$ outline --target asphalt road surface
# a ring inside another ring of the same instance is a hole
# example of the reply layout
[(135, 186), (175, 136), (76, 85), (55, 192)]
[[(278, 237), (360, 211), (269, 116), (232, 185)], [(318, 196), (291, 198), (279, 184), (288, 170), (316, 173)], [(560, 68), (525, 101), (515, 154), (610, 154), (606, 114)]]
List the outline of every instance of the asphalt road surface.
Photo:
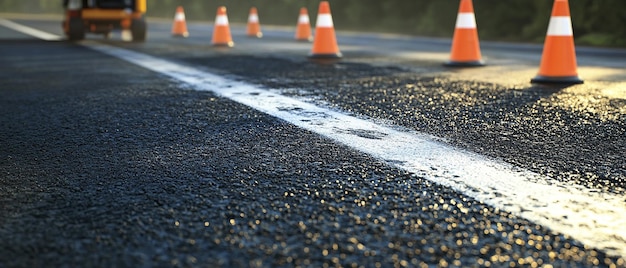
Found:
[[(189, 23), (190, 38), (171, 38), (169, 20), (149, 20), (148, 41), (140, 44), (121, 41), (119, 33), (108, 40), (90, 34), (84, 42), (46, 41), (2, 22), (0, 31), (0, 267), (427, 267), (431, 266), (558, 267), (625, 267), (626, 249), (626, 112), (626, 49), (578, 48), (579, 72), (586, 84), (567, 87), (550, 87), (528, 83), (537, 72), (542, 46), (481, 42), (487, 68), (449, 69), (440, 64), (447, 60), (451, 40), (374, 34), (338, 32), (339, 46), (345, 58), (325, 64), (306, 59), (312, 44), (293, 41), (293, 28), (264, 26), (262, 39), (245, 37), (242, 25), (232, 25), (235, 48), (211, 48), (211, 23)], [(276, 98), (323, 108), (313, 120), (323, 120), (333, 113), (382, 126), (383, 132), (344, 127), (338, 119), (333, 129), (340, 135), (350, 134), (366, 141), (353, 143), (320, 132), (325, 121), (308, 128), (279, 115), (284, 112), (314, 117), (300, 106), (271, 113), (259, 108)], [(376, 153), (377, 140), (386, 143), (392, 131), (418, 138), (413, 143), (433, 142), (432, 150), (451, 150), (455, 156), (418, 168)], [(19, 16), (4, 14), (0, 18), (61, 37), (60, 18)], [(509, 174), (523, 178), (510, 187), (524, 196), (520, 200), (497, 186), (480, 187), (482, 177), (506, 186)], [(243, 100), (228, 91), (251, 87), (254, 94)], [(505, 173), (481, 173), (483, 161)], [(476, 160), (467, 165), (454, 161), (466, 156)], [(575, 197), (559, 204), (562, 191)], [(554, 193), (538, 190), (554, 185)]]

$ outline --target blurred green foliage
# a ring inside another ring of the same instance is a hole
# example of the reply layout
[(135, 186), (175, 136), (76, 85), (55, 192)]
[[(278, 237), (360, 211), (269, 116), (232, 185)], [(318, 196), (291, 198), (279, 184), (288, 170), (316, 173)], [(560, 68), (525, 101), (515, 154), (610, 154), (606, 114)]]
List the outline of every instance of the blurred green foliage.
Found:
[[(336, 29), (408, 34), (413, 35), (448, 37), (452, 35), (459, 4), (459, 0), (329, 0)], [(480, 39), (506, 41), (540, 42), (544, 40), (553, 4), (552, 0), (473, 0)], [(222, 5), (227, 7), (230, 22), (246, 22), (249, 7), (257, 6), (262, 24), (287, 25), (295, 25), (300, 7), (307, 7), (313, 23), (317, 12), (318, 0), (148, 0), (148, 15), (155, 17), (173, 18), (176, 6), (183, 6), (188, 20), (213, 21), (217, 7)], [(577, 44), (626, 47), (626, 0), (570, 0), (570, 9)], [(1, 0), (0, 5), (0, 12), (20, 12), (39, 13), (62, 12), (61, 5), (62, 0)]]

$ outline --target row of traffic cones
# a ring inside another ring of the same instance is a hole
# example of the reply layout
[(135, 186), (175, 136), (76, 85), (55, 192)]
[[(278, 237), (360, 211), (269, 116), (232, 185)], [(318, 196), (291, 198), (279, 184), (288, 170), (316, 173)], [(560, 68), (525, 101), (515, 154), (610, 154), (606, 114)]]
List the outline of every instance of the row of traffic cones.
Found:
[[(584, 82), (578, 76), (576, 58), (571, 20), (569, 8), (568, 0), (555, 0), (543, 52), (540, 68), (538, 75), (530, 81), (534, 83), (580, 84)], [(481, 56), (472, 0), (461, 0), (453, 38), (450, 61), (445, 64), (448, 66), (484, 66), (485, 64)]]
[[(217, 13), (215, 24), (215, 30), (213, 36), (212, 43), (215, 45), (222, 45), (233, 46), (234, 44), (231, 37), (228, 22), (228, 20), (225, 7), (219, 7)], [(303, 7), (300, 10), (294, 39), (301, 41), (313, 41), (313, 39), (310, 22), (307, 9)], [(172, 28), (172, 36), (177, 37), (188, 37), (189, 33), (187, 28), (184, 10), (182, 6), (178, 6), (176, 11)], [(250, 9), (246, 31), (246, 35), (248, 36), (260, 38), (263, 36), (261, 29), (257, 8), (253, 7)]]
[[(309, 57), (314, 58), (339, 58), (342, 56), (337, 44), (330, 7), (328, 1), (324, 1), (320, 3), (316, 26), (316, 39), (312, 36), (309, 16), (307, 8), (301, 8), (298, 20), (295, 36), (295, 40), (308, 41), (313, 41), (313, 47)], [(226, 11), (226, 7), (218, 7), (211, 44), (215, 46), (222, 46), (233, 47), (234, 43), (231, 34)], [(174, 22), (172, 28), (172, 35), (179, 37), (188, 37), (189, 35), (186, 24), (184, 12), (183, 8), (179, 6), (176, 11)], [(262, 34), (257, 9), (252, 7), (249, 14), (246, 32), (246, 36), (261, 38)]]
[[(311, 27), (307, 8), (302, 7), (300, 11), (296, 28), (295, 39), (302, 41), (312, 41), (313, 39), (311, 31)], [(254, 6), (250, 10), (247, 25), (246, 34), (247, 36), (260, 38), (264, 35), (262, 33), (257, 10)]]
[[(555, 83), (576, 84), (584, 82), (578, 76), (572, 28), (568, 0), (555, 0), (543, 52), (539, 74), (530, 81), (536, 83)], [(485, 66), (481, 54), (472, 0), (461, 0), (451, 47), (450, 60), (444, 65), (462, 67)], [(342, 57), (337, 44), (330, 7), (328, 1), (322, 1), (319, 6), (319, 10), (316, 25), (316, 37), (312, 37), (308, 12), (306, 8), (301, 8), (296, 31), (295, 40), (313, 41), (313, 47), (308, 57), (315, 58), (338, 58)], [(233, 47), (234, 43), (231, 36), (225, 7), (219, 7), (217, 13), (212, 40), (213, 45)], [(246, 34), (253, 37), (262, 37), (257, 8), (251, 8), (249, 16)], [(178, 6), (172, 31), (173, 36), (188, 36), (183, 8)]]

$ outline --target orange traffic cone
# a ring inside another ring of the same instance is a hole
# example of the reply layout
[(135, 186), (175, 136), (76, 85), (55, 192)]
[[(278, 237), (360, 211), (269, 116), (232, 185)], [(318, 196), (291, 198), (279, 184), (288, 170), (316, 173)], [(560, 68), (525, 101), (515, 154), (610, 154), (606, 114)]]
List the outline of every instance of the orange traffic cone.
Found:
[(481, 55), (477, 30), (474, 12), (473, 5), (471, 0), (461, 0), (453, 38), (450, 59), (445, 65), (447, 66), (466, 67), (483, 66), (485, 65), (481, 58)]
[(320, 1), (316, 25), (316, 32), (311, 53), (309, 55), (310, 58), (338, 58), (343, 57), (338, 48), (330, 7), (328, 1)]
[(255, 7), (252, 7), (249, 12), (248, 22), (247, 27), (247, 36), (262, 38), (262, 34), (257, 10)]
[(578, 77), (577, 70), (577, 66), (572, 27), (568, 1), (566, 0), (555, 0), (550, 21), (544, 46), (540, 69), (538, 75), (531, 80), (532, 83), (550, 83), (573, 84), (579, 84), (584, 82)]
[(226, 7), (222, 6), (217, 9), (217, 13), (215, 21), (214, 29), (211, 43), (215, 46), (224, 46), (233, 47), (234, 45), (231, 34), (227, 14)]
[(172, 36), (179, 37), (188, 37), (189, 35), (186, 24), (184, 11), (182, 6), (178, 6), (176, 10), (176, 11), (172, 28)]
[(303, 7), (300, 9), (300, 13), (298, 19), (296, 31), (295, 35), (295, 39), (301, 41), (309, 41), (313, 40), (312, 33), (311, 35), (311, 30), (310, 21), (307, 8)]

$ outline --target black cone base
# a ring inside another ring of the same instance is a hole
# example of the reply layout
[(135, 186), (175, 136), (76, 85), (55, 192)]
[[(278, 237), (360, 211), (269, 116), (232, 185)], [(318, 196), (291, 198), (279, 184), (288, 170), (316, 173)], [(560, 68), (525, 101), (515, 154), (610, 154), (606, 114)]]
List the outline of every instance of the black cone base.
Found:
[(326, 54), (309, 54), (308, 58), (315, 59), (337, 59), (342, 57), (342, 55), (339, 51), (338, 53)]
[(552, 77), (537, 75), (537, 76), (532, 79), (531, 78), (531, 83), (546, 84), (581, 84), (585, 82), (582, 80), (577, 76), (554, 77)]
[(234, 42), (230, 42), (226, 43), (212, 43), (212, 46), (217, 47), (234, 47)]
[(485, 65), (484, 61), (480, 60), (476, 61), (461, 62), (457, 61), (451, 61), (444, 63), (444, 66), (451, 67), (480, 67), (485, 66)]

